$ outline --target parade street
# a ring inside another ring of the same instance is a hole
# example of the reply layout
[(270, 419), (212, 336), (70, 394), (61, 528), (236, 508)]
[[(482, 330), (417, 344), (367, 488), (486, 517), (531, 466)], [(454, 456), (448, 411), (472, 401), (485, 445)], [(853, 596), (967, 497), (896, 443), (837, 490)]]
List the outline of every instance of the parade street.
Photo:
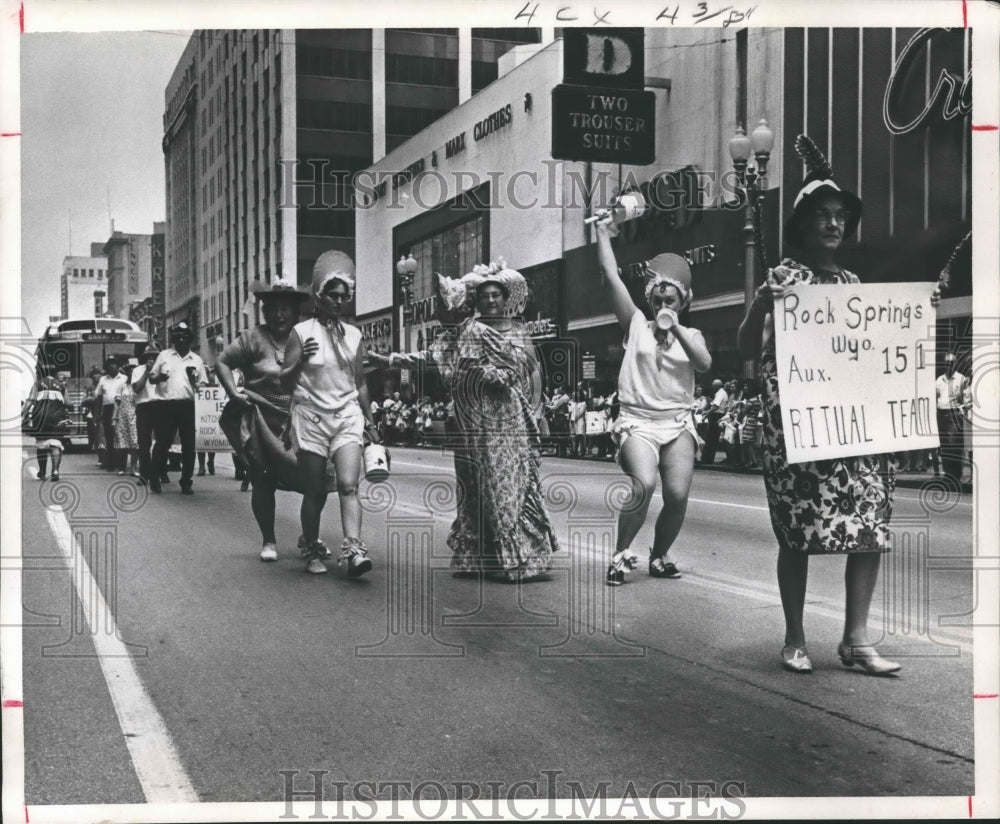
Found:
[[(420, 782), (485, 787), (488, 782), (535, 782), (538, 793), (620, 796), (629, 781), (644, 796), (661, 781), (733, 783), (742, 796), (965, 796), (974, 789), (972, 499), (898, 488), (893, 521), (896, 548), (883, 562), (870, 625), (880, 653), (903, 664), (899, 678), (875, 678), (841, 665), (836, 652), (843, 621), (843, 558), (812, 558), (805, 616), (813, 675), (795, 675), (781, 668), (783, 621), (775, 577), (776, 547), (760, 476), (696, 470), (686, 521), (672, 554), (684, 577), (654, 580), (644, 568), (659, 498), (633, 547), (643, 560), (619, 588), (604, 585), (625, 478), (613, 462), (543, 458), (543, 488), (562, 548), (548, 577), (520, 585), (452, 576), (446, 537), (455, 508), (452, 455), (438, 450), (394, 448), (391, 479), (382, 485), (363, 484), (364, 534), (375, 568), (362, 578), (348, 579), (333, 557), (326, 575), (308, 575), (297, 548), (299, 495), (278, 493), (278, 562), (259, 561), (260, 537), (228, 455), (218, 454), (216, 476), (195, 477), (194, 496), (181, 496), (176, 475), (157, 497), (128, 477), (99, 471), (91, 454), (67, 454), (59, 482), (38, 482), (26, 451), (23, 472), (23, 674), (26, 802), (30, 805), (203, 801), (283, 801), (289, 788), (309, 790), (313, 772), (354, 792), (354, 782)], [(341, 534), (335, 495), (329, 498), (320, 534), (336, 553)]]

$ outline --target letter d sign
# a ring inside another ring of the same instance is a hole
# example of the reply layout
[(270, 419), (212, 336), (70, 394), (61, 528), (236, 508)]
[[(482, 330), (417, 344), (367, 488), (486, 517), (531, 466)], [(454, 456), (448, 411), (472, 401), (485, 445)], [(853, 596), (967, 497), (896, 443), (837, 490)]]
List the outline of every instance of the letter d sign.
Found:
[(564, 68), (564, 84), (589, 87), (600, 86), (624, 89), (642, 89), (644, 85), (644, 28), (608, 28), (596, 33), (592, 30), (577, 28), (567, 28), (563, 30)]
[(587, 55), (586, 72), (590, 74), (605, 75), (622, 75), (632, 66), (631, 50), (626, 42), (617, 37), (587, 34)]

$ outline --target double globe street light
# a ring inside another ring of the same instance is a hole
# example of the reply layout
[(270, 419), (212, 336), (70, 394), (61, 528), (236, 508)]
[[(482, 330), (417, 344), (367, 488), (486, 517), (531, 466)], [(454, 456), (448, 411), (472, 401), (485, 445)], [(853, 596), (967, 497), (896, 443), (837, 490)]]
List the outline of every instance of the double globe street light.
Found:
[[(767, 263), (761, 214), (766, 188), (766, 174), (767, 166), (774, 143), (774, 133), (762, 118), (748, 138), (741, 124), (729, 142), (729, 149), (741, 194), (741, 201), (745, 206), (745, 222), (743, 227), (744, 249), (744, 291), (745, 311), (749, 311), (756, 290), (756, 262), (759, 256), (762, 271), (766, 271)], [(754, 372), (754, 360), (744, 361), (744, 377), (752, 379)], [(756, 166), (748, 164), (752, 152)]]
[(412, 321), (412, 306), (413, 292), (412, 287), (418, 264), (411, 251), (408, 256), (403, 254), (395, 265), (398, 279), (400, 310), (400, 344), (403, 345), (403, 330), (405, 329), (405, 351), (410, 352), (410, 325)]

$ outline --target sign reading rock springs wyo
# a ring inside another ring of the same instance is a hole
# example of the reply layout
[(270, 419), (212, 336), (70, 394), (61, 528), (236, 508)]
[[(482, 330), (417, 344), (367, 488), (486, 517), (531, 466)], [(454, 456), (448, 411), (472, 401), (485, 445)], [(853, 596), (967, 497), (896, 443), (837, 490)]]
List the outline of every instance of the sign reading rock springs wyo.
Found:
[(575, 86), (562, 84), (552, 90), (552, 155), (555, 159), (643, 165), (652, 164), (655, 160), (655, 95), (652, 91)]
[(933, 448), (938, 446), (935, 391), (935, 310), (931, 305), (932, 283), (893, 283), (793, 287), (775, 306), (776, 359), (784, 437), (789, 461), (795, 463), (832, 458)]

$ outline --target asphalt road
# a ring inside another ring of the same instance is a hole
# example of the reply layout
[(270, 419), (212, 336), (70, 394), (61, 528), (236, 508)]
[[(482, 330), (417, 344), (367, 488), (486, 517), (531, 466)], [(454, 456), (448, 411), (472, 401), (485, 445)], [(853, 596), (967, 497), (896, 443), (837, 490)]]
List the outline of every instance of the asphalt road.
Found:
[[(882, 651), (904, 663), (900, 678), (877, 679), (843, 668), (835, 655), (842, 624), (843, 559), (812, 558), (806, 618), (814, 675), (785, 674), (779, 663), (783, 626), (774, 575), (775, 547), (760, 477), (696, 472), (685, 526), (673, 552), (684, 578), (658, 581), (637, 569), (622, 588), (602, 583), (613, 540), (615, 498), (623, 477), (614, 464), (545, 458), (544, 483), (563, 549), (548, 579), (519, 586), (451, 577), (445, 539), (453, 510), (451, 456), (436, 451), (395, 449), (391, 483), (361, 488), (366, 510), (363, 534), (376, 565), (370, 576), (350, 581), (333, 562), (327, 575), (307, 575), (296, 549), (298, 496), (279, 492), (279, 561), (259, 562), (259, 536), (227, 456), (219, 455), (217, 476), (195, 479), (195, 496), (182, 498), (175, 480), (159, 497), (96, 468), (90, 454), (66, 455), (60, 485), (37, 482), (29, 459), (23, 480), (23, 670), (26, 798), (28, 805), (141, 803), (150, 798), (149, 772), (171, 776), (156, 742), (167, 741), (168, 761), (198, 801), (280, 801), (290, 774), (297, 788), (309, 785), (309, 770), (322, 770), (327, 781), (359, 782), (532, 782), (563, 797), (573, 793), (621, 795), (629, 782), (643, 796), (660, 782), (736, 782), (745, 796), (963, 796), (974, 792), (972, 637), (968, 616), (975, 599), (971, 554), (973, 514), (970, 495), (941, 502), (910, 488), (898, 490), (894, 523), (899, 545), (884, 565), (871, 624)], [(98, 633), (123, 643), (148, 702), (134, 730), (119, 720), (122, 701), (107, 681), (129, 681), (128, 673), (105, 672), (79, 603), (98, 604)], [(330, 498), (322, 535), (335, 548), (341, 536), (335, 498)], [(91, 578), (67, 557), (70, 533), (79, 536)], [(643, 555), (652, 535), (652, 518), (633, 546)], [(91, 581), (96, 579), (109, 609), (102, 613)], [(160, 734), (140, 725), (159, 714)], [(178, 788), (163, 778), (165, 799)]]

